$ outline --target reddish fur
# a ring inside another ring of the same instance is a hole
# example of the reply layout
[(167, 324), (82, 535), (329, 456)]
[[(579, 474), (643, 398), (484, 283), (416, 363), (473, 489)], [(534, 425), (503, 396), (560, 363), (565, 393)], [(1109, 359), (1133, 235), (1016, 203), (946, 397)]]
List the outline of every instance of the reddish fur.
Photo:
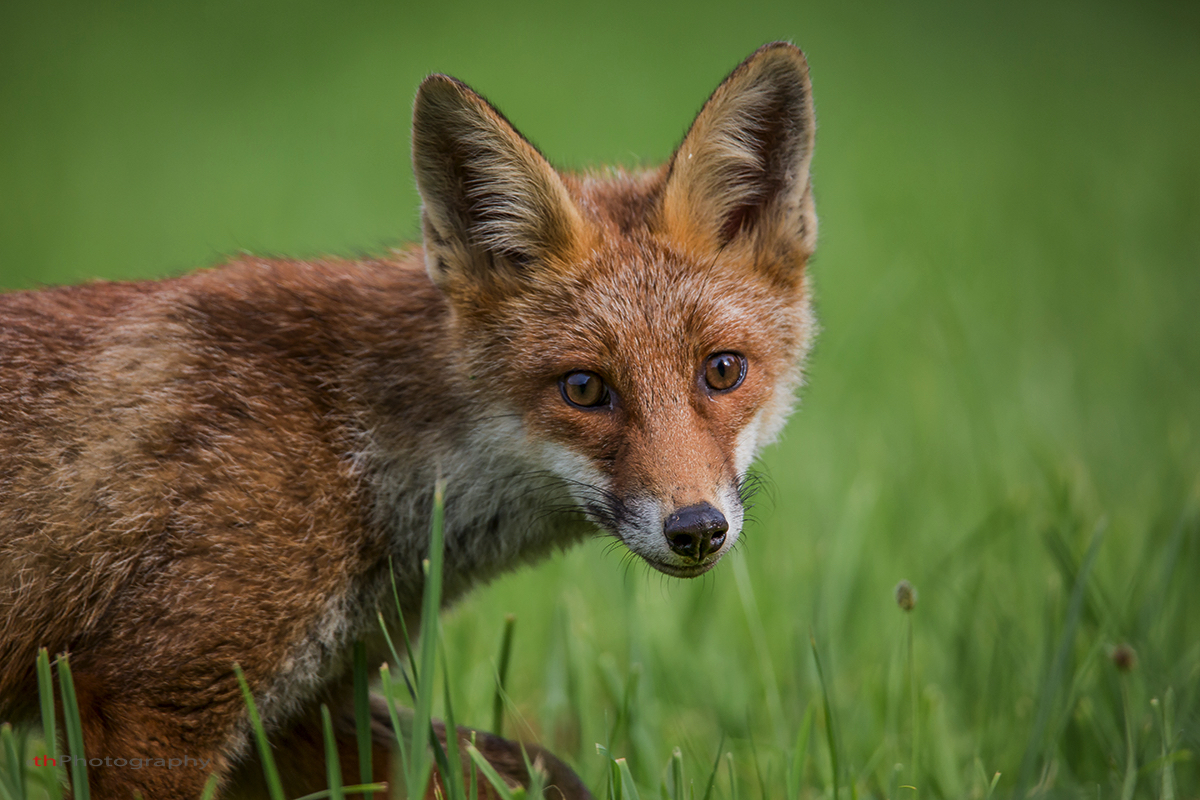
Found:
[[(803, 135), (775, 130), (762, 147), (792, 135), (796, 154), (766, 167), (760, 194), (712, 185), (711, 175), (677, 166), (611, 178), (558, 175), (494, 110), (462, 85), (434, 76), (418, 98), (418, 177), (426, 203), (426, 246), (367, 261), (245, 259), (159, 283), (109, 283), (0, 295), (0, 603), (8, 611), (0, 629), (0, 718), (27, 719), (36, 713), (33, 668), (38, 647), (72, 654), (89, 756), (211, 758), (228, 797), (254, 793), (244, 706), (231, 667), (239, 662), (291, 762), (289, 792), (313, 791), (323, 784), (321, 747), (313, 722), (318, 703), (345, 691), (347, 648), (356, 637), (373, 638), (393, 559), (407, 617), (419, 606), (430, 488), (439, 471), (458, 475), (447, 504), (447, 602), (506, 569), (572, 543), (593, 529), (576, 513), (522, 528), (522, 509), (475, 508), (481, 496), (530, 487), (530, 514), (571, 494), (549, 471), (535, 479), (493, 471), (518, 455), (536, 461), (542, 444), (555, 444), (586, 460), (620, 498), (651, 498), (667, 509), (714, 501), (713, 491), (741, 480), (732, 458), (742, 432), (765, 412), (780, 422), (811, 332), (803, 267), (812, 247), (811, 195), (806, 182), (812, 111)], [(777, 83), (807, 99), (803, 57), (791, 46), (772, 45), (752, 57), (716, 92), (680, 150), (724, 123), (723, 98)], [(97, 769), (90, 773), (96, 797), (198, 797), (207, 771)], [(618, 399), (610, 410), (580, 410), (563, 402), (558, 380), (580, 368), (600, 373)], [(744, 384), (727, 394), (709, 392), (702, 381), (705, 358), (721, 350), (741, 353), (750, 364)], [(496, 198), (469, 195), (491, 179), (518, 183), (538, 217), (494, 217)], [(484, 129), (518, 168), (477, 161), (469, 137)], [(518, 438), (481, 454), (479, 438), (512, 417)], [(442, 146), (482, 183), (429, 154)], [(508, 759), (505, 742), (495, 740), (496, 761)], [(381, 759), (390, 735), (377, 724)], [(562, 785), (574, 775), (553, 760)], [(573, 783), (567, 797), (587, 796)]]

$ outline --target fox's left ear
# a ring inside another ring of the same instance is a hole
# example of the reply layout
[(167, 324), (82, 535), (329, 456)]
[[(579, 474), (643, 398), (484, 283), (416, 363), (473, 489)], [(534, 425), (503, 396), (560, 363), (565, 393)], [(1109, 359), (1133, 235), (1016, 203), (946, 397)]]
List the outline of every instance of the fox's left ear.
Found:
[(815, 124), (807, 66), (803, 53), (791, 43), (777, 42), (763, 46), (743, 62), (722, 83), (703, 106), (670, 163), (660, 209), (660, 230), (684, 232), (688, 239), (718, 250), (746, 236), (760, 243), (781, 238), (798, 247), (803, 258), (811, 254), (816, 244), (816, 220), (811, 191), (809, 169), (815, 138)]

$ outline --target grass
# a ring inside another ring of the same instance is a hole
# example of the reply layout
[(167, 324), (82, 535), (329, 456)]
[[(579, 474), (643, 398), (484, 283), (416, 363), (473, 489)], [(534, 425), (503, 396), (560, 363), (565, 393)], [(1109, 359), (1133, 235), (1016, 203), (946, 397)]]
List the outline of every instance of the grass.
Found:
[[(820, 127), (815, 176), (822, 230), (814, 277), (822, 328), (799, 413), (760, 466), (769, 480), (739, 552), (705, 579), (673, 582), (589, 545), (481, 589), (442, 618), (448, 691), (459, 723), (491, 726), (506, 614), (515, 615), (505, 678), (505, 732), (537, 738), (576, 766), (590, 786), (659, 796), (667, 764), (672, 797), (833, 797), (893, 797), (1195, 797), (1200, 794), (1200, 614), (1192, 584), (1200, 569), (1200, 194), (1200, 22), (1195, 5), (1052, 2), (1004, 5), (837, 3), (530, 5), (518, 13), (492, 5), (362, 6), (335, 14), (314, 5), (155, 7), (31, 4), (7, 10), (0, 50), (0, 287), (159, 275), (207, 263), (237, 249), (307, 254), (375, 249), (417, 234), (405, 139), (412, 90), (426, 71), (450, 71), (482, 89), (557, 162), (568, 165), (662, 159), (723, 73), (764, 40), (793, 37), (810, 55)], [(907, 617), (890, 595), (901, 578), (918, 587), (921, 602)], [(1108, 655), (1124, 643), (1137, 652), (1136, 667), (1123, 672)], [(447, 692), (430, 688), (430, 713), (445, 714)]]

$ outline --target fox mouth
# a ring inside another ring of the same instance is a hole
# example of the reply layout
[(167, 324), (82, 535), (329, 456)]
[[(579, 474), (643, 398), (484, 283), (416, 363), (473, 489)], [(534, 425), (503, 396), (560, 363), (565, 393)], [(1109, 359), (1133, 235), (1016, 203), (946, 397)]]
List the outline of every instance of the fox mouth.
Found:
[(655, 569), (671, 577), (684, 578), (695, 578), (709, 571), (721, 560), (719, 555), (702, 562), (691, 565), (679, 565), (644, 557), (642, 557), (645, 562)]

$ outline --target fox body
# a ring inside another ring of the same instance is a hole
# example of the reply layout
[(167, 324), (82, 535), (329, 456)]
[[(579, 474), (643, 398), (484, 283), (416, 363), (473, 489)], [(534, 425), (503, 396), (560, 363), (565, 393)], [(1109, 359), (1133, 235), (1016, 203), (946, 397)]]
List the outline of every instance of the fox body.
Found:
[[(423, 82), (414, 105), (414, 168), (423, 203), (423, 245), (377, 259), (296, 261), (244, 257), (217, 268), (157, 282), (105, 283), (0, 295), (0, 718), (25, 719), (36, 711), (34, 663), (38, 647), (71, 654), (89, 757), (209, 759), (208, 770), (93, 770), (93, 791), (100, 797), (196, 797), (210, 770), (221, 776), (223, 797), (247, 791), (248, 725), (232, 666), (240, 663), (275, 740), (298, 774), (312, 769), (303, 753), (321, 751), (313, 709), (344, 694), (351, 642), (377, 638), (377, 612), (389, 609), (393, 573), (405, 616), (416, 622), (434, 483), (445, 481), (445, 599), (596, 532), (616, 538), (655, 568), (674, 576), (700, 575), (732, 547), (742, 529), (742, 485), (755, 452), (778, 433), (791, 406), (812, 331), (805, 267), (816, 240), (809, 171), (814, 125), (805, 60), (795, 46), (779, 43), (761, 48), (734, 71), (705, 104), (671, 161), (656, 170), (601, 176), (558, 173), (493, 107), (460, 82), (437, 74)], [(294, 791), (315, 790), (297, 777)]]

